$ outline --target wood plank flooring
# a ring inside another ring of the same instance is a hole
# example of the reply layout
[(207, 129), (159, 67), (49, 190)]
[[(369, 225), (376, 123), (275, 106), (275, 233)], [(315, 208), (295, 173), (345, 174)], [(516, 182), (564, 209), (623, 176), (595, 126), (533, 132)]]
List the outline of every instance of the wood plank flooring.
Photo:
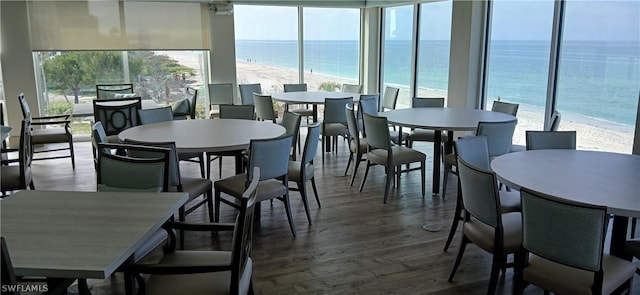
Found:
[[(448, 252), (442, 251), (449, 230), (455, 204), (456, 177), (449, 177), (449, 191), (445, 199), (430, 194), (432, 149), (430, 144), (417, 144), (416, 147), (428, 155), (426, 197), (420, 196), (420, 172), (416, 171), (403, 175), (400, 185), (394, 189), (387, 205), (382, 203), (384, 188), (384, 172), (382, 167), (372, 167), (363, 191), (358, 193), (358, 186), (365, 169), (361, 167), (353, 187), (349, 186), (350, 174), (345, 178), (344, 171), (349, 151), (341, 140), (337, 153), (326, 154), (325, 165), (321, 165), (321, 149), (317, 149), (315, 173), (322, 207), (318, 208), (313, 195), (309, 196), (313, 225), (308, 225), (299, 193), (291, 192), (292, 209), (297, 229), (297, 237), (291, 235), (282, 202), (263, 202), (260, 224), (256, 226), (253, 248), (255, 290), (257, 294), (486, 294), (492, 256), (472, 245), (468, 247), (453, 282), (449, 283), (447, 279), (458, 248), (459, 232)], [(72, 169), (69, 159), (37, 161), (32, 164), (36, 188), (42, 190), (95, 190), (95, 177), (90, 142), (76, 143), (76, 170)], [(213, 236), (208, 233), (187, 233), (186, 249), (229, 249), (231, 235), (226, 233)], [(90, 280), (93, 294), (124, 294), (123, 279), (118, 273), (109, 280)], [(497, 294), (511, 294), (513, 270), (509, 269), (500, 279)], [(198, 165), (184, 162), (181, 173), (199, 177)], [(232, 175), (234, 166), (230, 156), (223, 159), (223, 177)], [(187, 217), (194, 222), (207, 220), (205, 210), (198, 210)], [(222, 221), (233, 222), (235, 212), (223, 205)], [(440, 232), (427, 232), (421, 228), (426, 222), (443, 226)], [(640, 279), (636, 276), (634, 294), (640, 294)], [(526, 294), (542, 294), (541, 290), (530, 287)], [(211, 169), (217, 171), (216, 160)]]

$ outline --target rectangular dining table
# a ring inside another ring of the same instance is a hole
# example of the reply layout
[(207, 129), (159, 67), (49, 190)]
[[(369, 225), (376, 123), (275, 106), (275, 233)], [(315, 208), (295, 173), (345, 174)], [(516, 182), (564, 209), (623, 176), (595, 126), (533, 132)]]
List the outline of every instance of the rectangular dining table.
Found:
[(5, 239), (16, 276), (31, 276), (48, 278), (95, 279), (106, 279), (132, 257), (133, 253), (167, 221), (188, 199), (187, 193), (92, 192), (68, 191), (39, 191), (23, 190), (1, 200), (0, 232)]

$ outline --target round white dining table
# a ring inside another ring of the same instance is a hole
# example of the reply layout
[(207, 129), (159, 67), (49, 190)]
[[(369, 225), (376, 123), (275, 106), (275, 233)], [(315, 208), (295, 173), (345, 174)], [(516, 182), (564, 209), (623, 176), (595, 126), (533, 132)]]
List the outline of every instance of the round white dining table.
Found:
[[(379, 113), (381, 116), (386, 116), (389, 123), (400, 127), (427, 129), (439, 131), (447, 130), (449, 142), (445, 146), (445, 152), (450, 153), (453, 140), (453, 131), (471, 131), (475, 130), (479, 122), (507, 122), (517, 119), (514, 116), (503, 113), (475, 109), (459, 108), (408, 108), (406, 109), (398, 109)], [(441, 153), (440, 146), (442, 141), (441, 132), (435, 132), (432, 190), (432, 194), (439, 194), (440, 190), (440, 173)], [(400, 135), (403, 130), (399, 129)]]
[[(176, 120), (136, 126), (125, 130), (118, 134), (119, 141), (127, 139), (139, 141), (158, 142), (175, 142), (178, 152), (194, 152), (198, 153), (211, 152), (226, 152), (241, 151), (248, 148), (251, 139), (265, 139), (274, 138), (285, 134), (285, 128), (269, 121), (261, 121), (230, 119), (203, 119), (201, 120)], [(239, 167), (236, 158), (236, 171)]]
[(317, 123), (317, 104), (324, 104), (325, 98), (339, 98), (352, 97), (354, 101), (359, 101), (360, 97), (359, 93), (338, 92), (320, 91), (302, 91), (298, 92), (284, 92), (271, 95), (274, 100), (284, 103), (287, 105), (292, 104), (312, 104), (313, 108), (313, 121)]
[(531, 150), (506, 154), (494, 159), (491, 163), (491, 167), (501, 182), (510, 187), (516, 189), (525, 188), (561, 199), (607, 207), (607, 212), (614, 215), (610, 253), (621, 257), (625, 257), (624, 245), (629, 217), (640, 217), (640, 156), (596, 151), (572, 150)]

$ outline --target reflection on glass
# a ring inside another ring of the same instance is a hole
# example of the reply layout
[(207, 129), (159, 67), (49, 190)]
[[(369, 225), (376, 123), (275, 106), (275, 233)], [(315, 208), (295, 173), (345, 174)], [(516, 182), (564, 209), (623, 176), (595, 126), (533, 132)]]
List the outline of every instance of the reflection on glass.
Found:
[(627, 153), (631, 153), (639, 92), (640, 70), (640, 1), (567, 1), (566, 5), (563, 37), (561, 49), (557, 94), (557, 110), (561, 112), (563, 120), (559, 129), (578, 131), (578, 148)]
[(413, 5), (384, 8), (384, 22), (382, 43), (383, 49), (383, 78), (382, 85), (391, 86), (401, 88), (398, 97), (397, 108), (404, 108), (410, 106), (410, 96), (409, 86), (411, 83), (411, 54), (413, 23)]
[(449, 68), (449, 62), (451, 31), (452, 1), (444, 1), (440, 2), (433, 2), (421, 4), (420, 26), (421, 24), (418, 48), (417, 84), (418, 88), (416, 97), (447, 97)]
[(489, 42), (489, 55), (487, 72), (486, 101), (485, 109), (490, 110), (494, 100), (498, 100), (519, 104), (517, 117), (518, 122), (513, 138), (513, 143), (525, 145), (525, 130), (543, 130), (545, 106), (546, 103), (550, 48), (552, 32), (554, 1), (526, 1), (494, 0), (492, 4), (492, 13), (491, 38)]

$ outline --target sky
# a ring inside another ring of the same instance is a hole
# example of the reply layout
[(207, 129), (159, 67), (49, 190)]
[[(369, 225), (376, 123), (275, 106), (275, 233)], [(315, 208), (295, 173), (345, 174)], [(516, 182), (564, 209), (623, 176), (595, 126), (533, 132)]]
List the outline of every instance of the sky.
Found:
[[(632, 0), (567, 0), (564, 34), (566, 40), (624, 40), (640, 42), (640, 1)], [(549, 40), (553, 18), (554, 0), (495, 0), (494, 6), (492, 38), (498, 40)], [(237, 39), (263, 40), (297, 40), (297, 7), (242, 6), (237, 4), (234, 8)], [(359, 9), (338, 9), (338, 14), (335, 9), (305, 8), (304, 18), (305, 28), (304, 32), (306, 40), (358, 40)], [(429, 34), (422, 38), (440, 40), (449, 38), (450, 23), (441, 20), (451, 14), (451, 1), (423, 4), (427, 11), (422, 21), (423, 31), (428, 30)], [(387, 9), (387, 20), (393, 20), (393, 24), (389, 23), (386, 32), (387, 38), (410, 41), (413, 10), (412, 6), (402, 6)]]

